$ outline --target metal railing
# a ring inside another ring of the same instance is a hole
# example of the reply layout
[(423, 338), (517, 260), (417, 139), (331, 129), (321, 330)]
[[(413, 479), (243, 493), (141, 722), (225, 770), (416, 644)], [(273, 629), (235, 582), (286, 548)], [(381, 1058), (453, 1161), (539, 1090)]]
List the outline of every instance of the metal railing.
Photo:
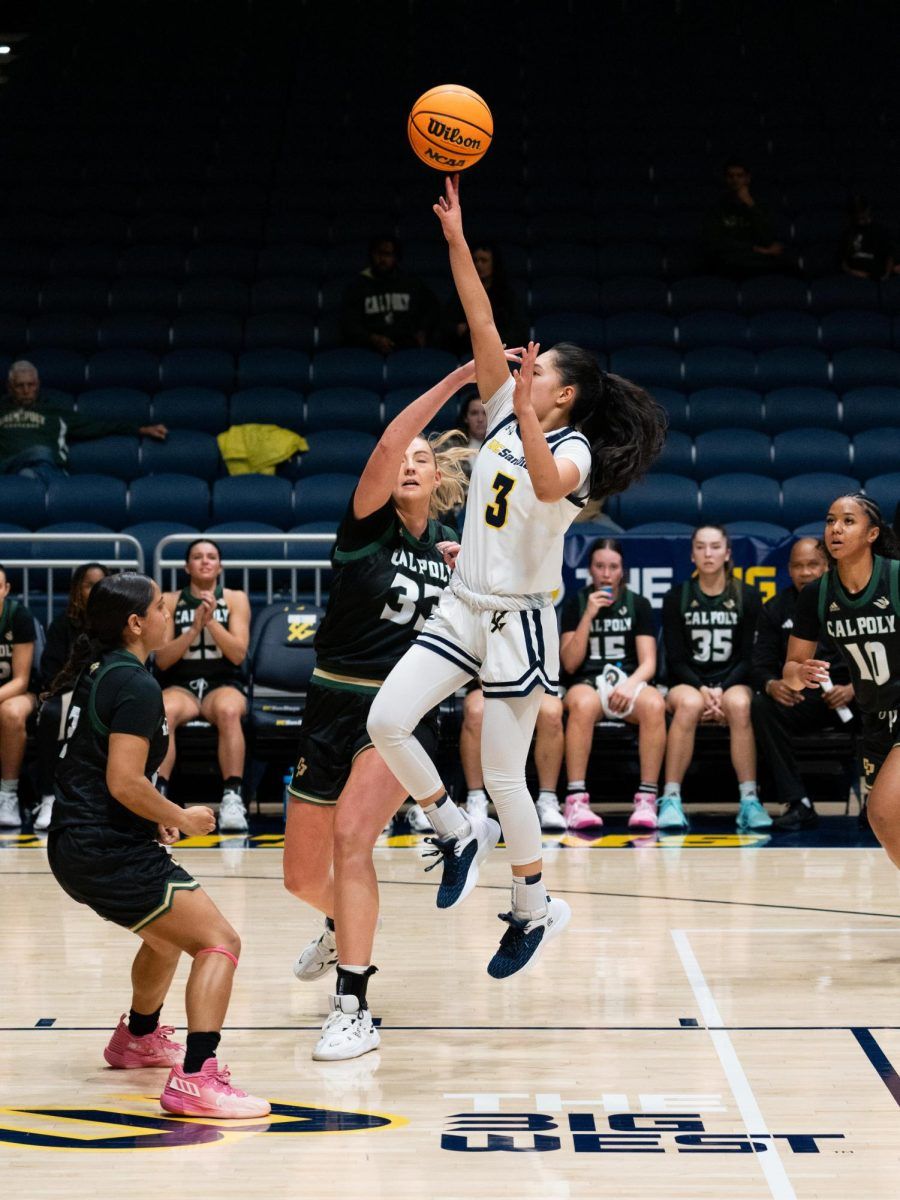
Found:
[[(274, 577), (277, 573), (290, 572), (290, 601), (296, 602), (298, 594), (297, 573), (304, 570), (314, 570), (315, 604), (321, 606), (323, 593), (322, 572), (331, 569), (330, 550), (335, 540), (334, 533), (215, 533), (210, 534), (210, 538), (225, 549), (226, 571), (242, 570), (242, 590), (249, 591), (249, 571), (263, 571), (266, 575), (266, 589), (267, 603), (272, 603), (275, 594)], [(226, 549), (230, 543), (281, 543), (287, 556), (287, 545), (321, 545), (329, 550), (329, 557), (290, 558), (286, 557), (283, 561), (229, 556)], [(165, 555), (169, 547), (183, 547), (202, 539), (203, 535), (195, 533), (177, 533), (164, 536), (158, 543), (154, 552), (153, 575), (160, 587), (164, 589), (164, 572), (169, 571), (169, 590), (175, 590), (180, 586), (176, 573), (184, 568), (184, 549), (177, 557)]]
[[(87, 561), (95, 561), (110, 567), (144, 571), (144, 556), (142, 547), (136, 538), (129, 534), (108, 532), (37, 533), (11, 533), (1, 532), (0, 539), (4, 546), (12, 542), (30, 546), (36, 543), (60, 543), (62, 548), (68, 543), (114, 543), (114, 552), (112, 556), (99, 552), (92, 556), (61, 557), (49, 556), (18, 558), (5, 555), (2, 561), (4, 568), (23, 570), (22, 602), (28, 608), (32, 582), (32, 572), (47, 571), (47, 625), (52, 620), (55, 594), (54, 570), (72, 570)], [(124, 547), (132, 551), (131, 555), (126, 557), (120, 551)]]

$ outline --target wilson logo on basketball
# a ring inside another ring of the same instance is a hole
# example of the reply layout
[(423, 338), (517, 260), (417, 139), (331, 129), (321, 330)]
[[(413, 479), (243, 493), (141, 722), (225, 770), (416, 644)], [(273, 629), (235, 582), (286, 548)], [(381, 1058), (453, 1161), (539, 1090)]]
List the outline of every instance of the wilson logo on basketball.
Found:
[(428, 133), (438, 137), (447, 142), (469, 149), (479, 149), (481, 145), (481, 138), (464, 137), (458, 127), (449, 127), (446, 123), (430, 116), (428, 123)]

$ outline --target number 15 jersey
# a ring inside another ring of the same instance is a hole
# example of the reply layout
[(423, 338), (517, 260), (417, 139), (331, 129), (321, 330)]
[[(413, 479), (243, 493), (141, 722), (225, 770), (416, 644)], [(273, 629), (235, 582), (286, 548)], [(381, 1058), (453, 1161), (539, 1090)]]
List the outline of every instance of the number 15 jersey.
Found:
[(555, 503), (543, 502), (537, 498), (527, 468), (518, 422), (513, 410), (514, 380), (511, 375), (485, 405), (488, 431), (473, 468), (466, 509), (466, 519), (456, 569), (461, 583), (470, 591), (483, 596), (534, 596), (533, 608), (543, 606), (561, 581), (564, 534), (587, 499), (592, 458), (589, 441), (578, 431), (568, 426), (545, 435), (554, 458), (574, 460), (579, 472), (575, 491)]

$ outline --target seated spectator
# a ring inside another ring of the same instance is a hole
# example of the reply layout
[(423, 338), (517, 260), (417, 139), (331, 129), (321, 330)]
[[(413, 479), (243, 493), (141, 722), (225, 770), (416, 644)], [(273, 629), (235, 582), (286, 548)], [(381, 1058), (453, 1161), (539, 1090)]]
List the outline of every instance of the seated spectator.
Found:
[(9, 370), (7, 394), (0, 400), (0, 474), (21, 474), (40, 479), (46, 484), (65, 473), (68, 455), (67, 439), (82, 440), (116, 434), (148, 436), (162, 441), (167, 435), (166, 426), (159, 424), (139, 426), (132, 422), (106, 421), (88, 419), (73, 412), (61, 412), (41, 403), (40, 382), (37, 369), (24, 359), (13, 363)]
[[(495, 325), (504, 344), (510, 347), (522, 346), (528, 337), (528, 325), (505, 271), (500, 251), (492, 242), (475, 241), (472, 257), (478, 275), (488, 295)], [(461, 302), (455, 291), (444, 307), (441, 324), (441, 342), (444, 347), (460, 357), (472, 357), (472, 346), (470, 333)]]
[(688, 830), (689, 823), (682, 809), (681, 785), (693, 755), (696, 729), (699, 723), (729, 726), (731, 758), (740, 787), (739, 831), (769, 829), (773, 822), (759, 801), (756, 777), (756, 749), (750, 715), (751, 693), (748, 684), (752, 668), (752, 648), (761, 602), (759, 594), (733, 575), (730, 538), (723, 527), (710, 525), (697, 528), (692, 536), (692, 558), (697, 574), (670, 590), (663, 602), (663, 629), (669, 686), (667, 705), (672, 718), (667, 741), (664, 794), (659, 807), (658, 827), (664, 831)]
[[(53, 682), (67, 662), (75, 642), (84, 627), (84, 615), (88, 597), (94, 584), (111, 573), (109, 569), (100, 563), (91, 562), (77, 567), (72, 574), (67, 608), (64, 613), (54, 619), (49, 626), (40, 664), (41, 692), (49, 691)], [(72, 692), (68, 691), (44, 699), (41, 704), (37, 728), (40, 804), (34, 816), (34, 829), (41, 832), (49, 828), (54, 800), (53, 776)]]
[(198, 539), (188, 546), (184, 562), (189, 584), (179, 592), (165, 592), (164, 601), (173, 619), (172, 639), (156, 652), (156, 671), (161, 685), (169, 731), (169, 750), (159, 769), (158, 787), (166, 794), (176, 756), (176, 729), (187, 722), (202, 717), (218, 729), (218, 758), (224, 789), (219, 812), (219, 829), (224, 832), (246, 832), (248, 827), (242, 795), (245, 743), (241, 722), (246, 710), (246, 691), (241, 667), (248, 651), (251, 607), (244, 591), (224, 588), (219, 581), (222, 570), (221, 553), (217, 544), (210, 539)]
[(760, 612), (753, 654), (753, 684), (759, 689), (752, 702), (752, 721), (761, 753), (772, 774), (777, 802), (787, 805), (784, 813), (775, 819), (773, 827), (782, 832), (795, 832), (815, 828), (818, 820), (814, 805), (807, 795), (791, 744), (791, 736), (827, 728), (843, 728), (846, 724), (837, 711), (852, 704), (854, 697), (849, 671), (834, 644), (822, 641), (817, 648), (815, 658), (830, 663), (833, 688), (825, 693), (819, 688), (794, 691), (783, 682), (782, 675), (799, 595), (806, 585), (820, 578), (828, 568), (824, 547), (816, 538), (801, 538), (792, 546), (789, 564), (791, 584), (766, 603)]
[(569, 829), (578, 829), (602, 824), (602, 819), (591, 811), (585, 782), (595, 726), (600, 719), (625, 721), (638, 726), (640, 779), (628, 825), (636, 829), (655, 829), (659, 777), (666, 745), (665, 701), (653, 684), (657, 663), (656, 635), (650, 601), (625, 586), (622, 545), (613, 538), (600, 538), (591, 545), (588, 556), (589, 584), (567, 598), (563, 606), (560, 649), (567, 716), (565, 745), (568, 785), (565, 811)]
[(870, 204), (867, 198), (860, 194), (853, 194), (848, 207), (849, 224), (843, 238), (840, 257), (842, 270), (847, 274), (855, 277), (880, 281), (889, 277), (894, 269), (892, 239), (888, 229), (874, 221)]
[(487, 421), (485, 405), (476, 391), (470, 393), (464, 397), (460, 405), (457, 427), (467, 435), (467, 439), (464, 444), (470, 449), (476, 452), (481, 449), (487, 429)]
[(724, 172), (725, 192), (705, 217), (703, 227), (703, 242), (710, 269), (717, 273), (740, 279), (769, 273), (795, 269), (795, 263), (788, 255), (783, 244), (777, 240), (774, 215), (766, 205), (754, 198), (750, 190), (751, 174), (740, 160), (733, 160), (726, 164)]
[(36, 631), (34, 618), (25, 606), (9, 596), (10, 586), (4, 567), (0, 567), (0, 827), (12, 828), (22, 825), (18, 793), (19, 777), (26, 746), (26, 722), (37, 706), (37, 684), (33, 670)]
[(372, 240), (369, 247), (369, 264), (344, 290), (341, 305), (341, 332), (345, 346), (368, 348), (386, 355), (397, 349), (423, 347), (431, 340), (437, 316), (437, 301), (425, 283), (417, 277), (404, 271), (401, 266), (401, 246), (397, 237), (379, 236)]

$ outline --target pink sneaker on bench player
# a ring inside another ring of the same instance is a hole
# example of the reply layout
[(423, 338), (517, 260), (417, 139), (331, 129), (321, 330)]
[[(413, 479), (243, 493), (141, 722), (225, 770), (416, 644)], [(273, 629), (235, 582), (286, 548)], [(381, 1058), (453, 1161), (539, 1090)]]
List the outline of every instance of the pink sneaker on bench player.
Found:
[(127, 1018), (124, 1014), (103, 1053), (104, 1059), (112, 1068), (125, 1069), (164, 1067), (170, 1068), (183, 1063), (185, 1047), (169, 1039), (174, 1032), (174, 1027), (160, 1026), (150, 1034), (138, 1037), (129, 1032)]
[(215, 1056), (206, 1060), (198, 1073), (187, 1074), (178, 1066), (173, 1067), (160, 1099), (161, 1106), (165, 1111), (184, 1116), (211, 1116), (219, 1118), (243, 1118), (262, 1117), (271, 1113), (270, 1104), (264, 1099), (250, 1095), (230, 1083), (230, 1072), (226, 1065), (220, 1068)]
[(582, 793), (571, 793), (566, 796), (564, 808), (564, 812), (567, 828), (574, 831), (603, 828), (603, 819), (590, 808), (590, 795), (586, 792)]
[(634, 807), (628, 821), (628, 826), (633, 829), (654, 830), (658, 827), (657, 808), (657, 796), (649, 793), (639, 792), (634, 795)]

